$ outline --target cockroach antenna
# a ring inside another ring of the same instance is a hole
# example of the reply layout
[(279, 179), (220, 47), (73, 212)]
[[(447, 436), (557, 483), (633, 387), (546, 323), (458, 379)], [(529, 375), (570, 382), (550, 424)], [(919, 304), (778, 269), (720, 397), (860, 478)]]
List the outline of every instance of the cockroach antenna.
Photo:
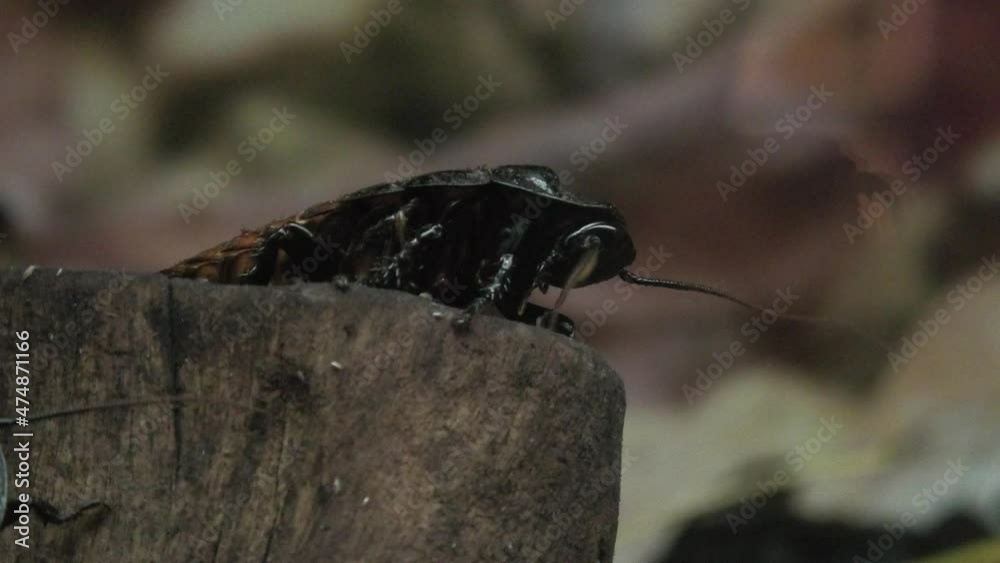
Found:
[[(618, 275), (622, 280), (636, 285), (657, 287), (680, 291), (686, 291), (709, 295), (721, 298), (751, 310), (761, 313), (772, 310), (736, 297), (715, 288), (705, 285), (673, 280), (643, 277), (623, 269)], [(779, 319), (818, 325), (830, 324), (843, 328), (880, 347), (887, 351), (891, 351), (889, 344), (875, 336), (846, 321), (821, 316), (789, 314), (781, 313)]]
[(673, 280), (651, 278), (639, 276), (624, 269), (619, 275), (620, 278), (627, 282), (638, 285), (658, 287), (680, 291), (687, 291), (716, 296), (740, 305), (746, 308), (761, 312), (767, 310), (762, 307), (728, 294), (718, 289), (709, 286)]

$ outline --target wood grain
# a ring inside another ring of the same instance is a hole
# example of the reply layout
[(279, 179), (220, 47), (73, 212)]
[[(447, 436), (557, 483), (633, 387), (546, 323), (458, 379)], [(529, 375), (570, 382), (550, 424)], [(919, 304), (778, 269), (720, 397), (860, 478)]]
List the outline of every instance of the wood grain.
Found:
[[(456, 334), (448, 321), (455, 310), (403, 293), (354, 287), (345, 293), (321, 284), (280, 288), (227, 286), (146, 275), (38, 270), (24, 280), (20, 271), (0, 272), (0, 334), (5, 374), (11, 373), (15, 331), (31, 331), (32, 413), (90, 404), (180, 394), (212, 399), (176, 408), (165, 402), (128, 409), (93, 412), (33, 423), (31, 493), (65, 511), (97, 499), (108, 504), (67, 524), (45, 526), (34, 516), (30, 552), (13, 546), (14, 530), (0, 532), (0, 561), (201, 562), (612, 561), (617, 522), (624, 395), (619, 377), (588, 348), (546, 331), (491, 317), (477, 317), (469, 334)], [(0, 412), (13, 411), (13, 378), (0, 378)], [(2, 428), (0, 442), (10, 462), (11, 428)]]

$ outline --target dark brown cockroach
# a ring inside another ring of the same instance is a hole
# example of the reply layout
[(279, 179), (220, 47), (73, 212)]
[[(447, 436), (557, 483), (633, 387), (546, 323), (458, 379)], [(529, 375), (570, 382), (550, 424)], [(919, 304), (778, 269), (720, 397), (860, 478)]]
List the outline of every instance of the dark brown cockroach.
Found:
[(556, 307), (560, 305), (568, 289), (593, 284), (618, 276), (627, 282), (716, 295), (756, 310), (762, 309), (712, 288), (675, 281), (638, 277), (625, 269), (635, 259), (635, 249), (621, 214), (613, 205), (585, 200), (561, 189), (557, 175), (545, 166), (510, 166), (430, 173), (401, 182), (377, 185), (310, 208), (297, 215), (252, 230), (162, 271), (166, 276), (200, 279), (221, 283), (282, 284), (295, 281), (353, 283), (429, 295), (436, 301), (466, 310), (455, 323), (466, 327), (473, 314), (489, 304), (507, 318), (534, 324), (546, 318), (560, 333), (573, 334), (571, 321), (526, 301), (535, 289), (564, 288)]

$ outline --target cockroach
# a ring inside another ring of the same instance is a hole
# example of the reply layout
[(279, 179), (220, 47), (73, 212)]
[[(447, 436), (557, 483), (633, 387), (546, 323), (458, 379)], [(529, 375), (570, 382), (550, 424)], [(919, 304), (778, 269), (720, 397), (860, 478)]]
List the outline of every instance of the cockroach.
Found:
[(297, 281), (334, 283), (343, 288), (351, 283), (428, 295), (438, 302), (465, 310), (454, 319), (457, 327), (466, 329), (474, 314), (490, 305), (508, 319), (547, 326), (569, 336), (573, 333), (572, 321), (527, 300), (536, 289), (563, 288), (554, 308), (558, 309), (571, 289), (619, 277), (629, 283), (713, 295), (761, 312), (762, 308), (710, 287), (678, 281), (641, 277), (626, 269), (637, 256), (622, 213), (610, 204), (586, 200), (562, 189), (558, 176), (550, 168), (528, 165), (507, 166), (434, 172), (398, 182), (376, 185), (309, 208), (297, 215), (272, 222), (205, 251), (160, 272), (168, 276), (237, 284), (285, 284)]

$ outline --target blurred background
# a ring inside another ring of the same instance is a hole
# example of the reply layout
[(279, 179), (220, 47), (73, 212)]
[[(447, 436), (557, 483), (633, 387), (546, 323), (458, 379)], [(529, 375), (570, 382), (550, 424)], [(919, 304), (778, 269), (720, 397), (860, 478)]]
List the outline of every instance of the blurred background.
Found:
[(513, 0), (506, 2), (347, 0), (340, 2), (257, 0), (6, 0), (1, 8), (0, 97), (0, 252), (6, 264), (155, 271), (264, 222), (390, 178), (439, 169), (518, 163), (549, 165), (579, 194), (616, 204), (628, 221), (644, 268), (657, 276), (708, 284), (768, 307), (834, 319), (823, 324), (773, 320), (710, 297), (648, 288), (623, 292), (610, 283), (575, 291), (566, 307), (583, 335), (623, 377), (628, 395), (621, 514), (616, 562), (653, 562), (934, 561), (1000, 561), (991, 537), (1000, 532), (1000, 266), (995, 257), (1000, 236), (1000, 35), (1000, 5), (993, 0), (626, 0)]

